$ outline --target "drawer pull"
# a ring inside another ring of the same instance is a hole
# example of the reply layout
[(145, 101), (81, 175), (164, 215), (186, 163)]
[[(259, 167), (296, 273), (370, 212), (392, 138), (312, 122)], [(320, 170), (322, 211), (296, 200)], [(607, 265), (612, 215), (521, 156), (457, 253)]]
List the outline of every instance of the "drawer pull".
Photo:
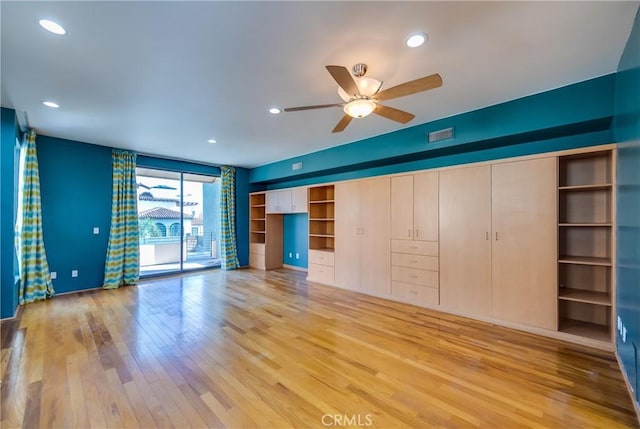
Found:
[(419, 293), (416, 291), (412, 290), (408, 291), (412, 294), (418, 295), (417, 294)]
[(411, 260), (410, 262), (414, 264), (418, 263), (418, 261), (416, 260)]
[(412, 275), (409, 277), (416, 279), (419, 277), (416, 275)]
[(418, 249), (418, 246), (408, 246), (412, 249)]

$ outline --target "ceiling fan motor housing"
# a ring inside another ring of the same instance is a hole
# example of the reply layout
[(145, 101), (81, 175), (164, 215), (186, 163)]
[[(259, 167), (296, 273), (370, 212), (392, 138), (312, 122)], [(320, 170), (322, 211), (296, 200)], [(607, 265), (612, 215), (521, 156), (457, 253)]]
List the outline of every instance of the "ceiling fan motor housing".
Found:
[(357, 77), (362, 77), (366, 74), (367, 70), (367, 65), (363, 63), (357, 63), (359, 64), (355, 64), (352, 68), (352, 74)]

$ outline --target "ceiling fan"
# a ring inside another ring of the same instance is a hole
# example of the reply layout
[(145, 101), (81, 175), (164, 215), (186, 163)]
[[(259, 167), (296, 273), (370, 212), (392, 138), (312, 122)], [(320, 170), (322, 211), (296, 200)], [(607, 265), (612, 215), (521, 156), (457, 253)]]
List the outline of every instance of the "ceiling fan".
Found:
[(332, 131), (334, 133), (343, 131), (353, 118), (362, 118), (372, 113), (376, 113), (381, 116), (404, 124), (413, 119), (415, 115), (401, 110), (379, 104), (379, 102), (405, 96), (432, 89), (442, 86), (442, 77), (438, 74), (434, 74), (401, 84), (381, 91), (382, 82), (365, 76), (368, 65), (360, 63), (353, 66), (352, 72), (355, 77), (355, 80), (346, 67), (335, 65), (325, 66), (339, 86), (338, 93), (345, 102), (341, 103), (284, 108), (284, 112), (289, 112), (334, 107), (343, 107), (345, 114)]

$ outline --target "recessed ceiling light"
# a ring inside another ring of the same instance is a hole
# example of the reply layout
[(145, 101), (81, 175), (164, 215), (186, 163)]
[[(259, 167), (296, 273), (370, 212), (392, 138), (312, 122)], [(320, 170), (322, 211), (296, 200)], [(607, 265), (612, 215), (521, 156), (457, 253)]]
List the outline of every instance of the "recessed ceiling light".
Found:
[(42, 101), (42, 104), (48, 107), (53, 108), (59, 108), (60, 106), (56, 103), (52, 101)]
[(281, 110), (279, 108), (273, 107), (269, 109), (269, 112), (272, 114), (277, 114), (281, 113)]
[(66, 34), (66, 30), (59, 24), (51, 20), (46, 19), (42, 19), (38, 21), (40, 22), (39, 23), (42, 27), (48, 31), (58, 35), (64, 35)]
[(208, 143), (215, 144), (216, 142), (216, 140), (214, 139), (210, 139), (209, 138)]
[(406, 39), (406, 44), (407, 46), (412, 48), (421, 46), (428, 38), (427, 34), (423, 32), (419, 33), (417, 33), (410, 36)]

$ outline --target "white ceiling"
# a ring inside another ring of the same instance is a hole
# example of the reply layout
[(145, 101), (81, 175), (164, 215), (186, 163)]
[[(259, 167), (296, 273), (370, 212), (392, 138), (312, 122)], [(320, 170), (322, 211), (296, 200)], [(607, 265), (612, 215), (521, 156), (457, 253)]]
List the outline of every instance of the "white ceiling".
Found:
[[(631, 29), (639, 2), (158, 2), (1, 2), (1, 105), (27, 112), (30, 125), (43, 134), (186, 160), (251, 167), (339, 145), (614, 72)], [(340, 102), (336, 85), (323, 66), (330, 64), (351, 66), (359, 61), (369, 65), (368, 76), (383, 80), (385, 88), (437, 72), (443, 77), (444, 87), (384, 103), (414, 113), (417, 117), (405, 126), (374, 115), (352, 122), (343, 134), (330, 133), (343, 114), (339, 108), (270, 115), (268, 108)], [(409, 33), (422, 30), (429, 34), (430, 42), (414, 50), (404, 46), (404, 39)], [(56, 36), (43, 30), (37, 23), (40, 18), (54, 19), (68, 30), (67, 36)], [(55, 100), (62, 106), (55, 111), (40, 104), (43, 99)], [(219, 143), (206, 143), (212, 137)]]

